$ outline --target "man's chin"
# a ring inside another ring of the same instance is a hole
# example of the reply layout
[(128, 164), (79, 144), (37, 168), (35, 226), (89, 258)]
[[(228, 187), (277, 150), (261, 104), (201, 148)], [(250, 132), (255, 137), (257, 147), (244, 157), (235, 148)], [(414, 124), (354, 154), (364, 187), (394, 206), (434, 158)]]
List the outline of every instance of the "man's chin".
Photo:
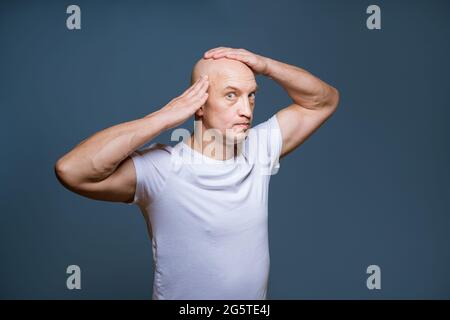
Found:
[(248, 135), (249, 131), (250, 130), (242, 130), (231, 135), (227, 135), (226, 138), (227, 144), (236, 144), (240, 143), (245, 140)]

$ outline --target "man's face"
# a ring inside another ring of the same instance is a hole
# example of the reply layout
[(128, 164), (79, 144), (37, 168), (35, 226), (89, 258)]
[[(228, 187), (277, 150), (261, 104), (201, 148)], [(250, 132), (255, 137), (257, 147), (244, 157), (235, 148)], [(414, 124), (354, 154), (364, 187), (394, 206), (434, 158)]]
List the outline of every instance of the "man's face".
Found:
[(209, 96), (204, 106), (197, 113), (201, 118), (204, 130), (213, 128), (219, 131), (222, 136), (226, 139), (227, 143), (234, 143), (242, 141), (247, 135), (251, 125), (255, 103), (255, 94), (257, 86), (254, 74), (250, 68), (244, 64), (235, 60), (223, 59), (209, 61), (214, 67), (214, 72), (209, 72), (210, 85), (208, 90)]

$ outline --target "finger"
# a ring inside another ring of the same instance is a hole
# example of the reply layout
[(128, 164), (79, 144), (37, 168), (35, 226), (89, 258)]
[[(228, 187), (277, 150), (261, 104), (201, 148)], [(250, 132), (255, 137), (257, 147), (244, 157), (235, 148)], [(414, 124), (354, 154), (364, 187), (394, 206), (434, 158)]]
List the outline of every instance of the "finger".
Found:
[(207, 77), (202, 79), (204, 80), (190, 92), (188, 93), (187, 97), (192, 97), (198, 95), (199, 92), (205, 92), (207, 89), (209, 85), (209, 81), (208, 81)]
[(201, 85), (201, 83), (205, 80), (204, 77), (205, 76), (203, 76), (198, 79), (197, 80), (194, 84), (185, 91), (182, 95), (183, 96), (189, 95), (192, 91), (196, 88)]
[(248, 58), (248, 55), (246, 54), (241, 53), (234, 51), (236, 52), (227, 52), (223, 54), (227, 57), (237, 58), (239, 59)]
[(243, 54), (238, 52), (239, 51), (234, 50), (232, 51), (228, 51), (222, 52), (217, 54), (218, 57), (236, 57), (238, 58), (243, 56)]
[(197, 90), (190, 93), (186, 97), (186, 99), (195, 100), (199, 99), (200, 96), (204, 94), (207, 90), (208, 86), (206, 84), (201, 87), (197, 89)]
[(189, 88), (185, 90), (181, 96), (184, 96), (188, 94), (199, 84), (202, 79), (200, 78), (196, 80)]
[(221, 59), (219, 58), (227, 57), (225, 56), (229, 54), (236, 55), (241, 55), (246, 54), (246, 53), (238, 51), (238, 49), (231, 49), (227, 50), (219, 51), (213, 54), (212, 58), (217, 59)]
[(202, 95), (206, 92), (208, 91), (209, 85), (209, 81), (205, 81), (205, 82), (199, 89), (196, 93), (197, 96)]
[(193, 102), (192, 103), (191, 105), (194, 110), (194, 112), (204, 105), (208, 98), (208, 93), (204, 93), (201, 97)]
[(227, 58), (234, 59), (242, 61), (247, 58), (248, 58), (248, 54), (242, 53), (236, 50), (230, 50), (228, 51), (224, 51), (214, 54), (213, 58), (216, 59), (223, 58), (223, 57)]
[(205, 81), (202, 86), (201, 86), (193, 93), (193, 97), (197, 99), (203, 95), (208, 90), (209, 86), (209, 81)]
[(205, 57), (210, 55), (214, 52), (221, 49), (223, 49), (226, 47), (217, 47), (212, 49), (211, 49), (205, 52), (204, 57), (205, 55)]
[(244, 53), (240, 53), (234, 52), (232, 53), (225, 53), (225, 57), (231, 59), (239, 60), (240, 61), (246, 63), (246, 64), (251, 63), (251, 59), (250, 55)]
[(204, 93), (203, 94), (198, 101), (199, 105), (199, 107), (203, 105), (204, 105), (204, 104), (207, 100), (209, 96), (210, 95), (206, 92)]
[(228, 48), (223, 48), (225, 49), (218, 50), (213, 53), (212, 53), (211, 57), (215, 59), (223, 57), (224, 53), (231, 52), (236, 52), (236, 49)]
[[(238, 54), (245, 54), (249, 55), (253, 54), (249, 51), (245, 49), (241, 49), (241, 48), (239, 49), (233, 49), (229, 50), (230, 52)], [(219, 52), (222, 53), (222, 52), (223, 51)]]
[(213, 56), (217, 53), (225, 50), (229, 50), (233, 48), (223, 47), (219, 47), (209, 51), (205, 57), (211, 58)]

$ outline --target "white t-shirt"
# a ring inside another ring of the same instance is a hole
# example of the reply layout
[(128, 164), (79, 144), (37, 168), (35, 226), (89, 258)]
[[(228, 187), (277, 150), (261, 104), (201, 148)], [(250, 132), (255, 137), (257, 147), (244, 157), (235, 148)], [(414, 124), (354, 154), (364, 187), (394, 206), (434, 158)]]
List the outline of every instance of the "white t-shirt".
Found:
[(152, 242), (154, 271), (153, 299), (266, 299), (270, 263), (268, 240), (268, 191), (270, 177), (278, 171), (282, 140), (276, 114), (268, 120), (251, 129), (243, 145), (242, 151), (238, 157), (223, 161), (210, 158), (196, 151), (182, 141), (173, 147), (160, 144), (155, 144), (135, 152), (132, 156), (136, 171), (137, 183), (135, 197), (131, 204), (137, 204), (145, 217)]

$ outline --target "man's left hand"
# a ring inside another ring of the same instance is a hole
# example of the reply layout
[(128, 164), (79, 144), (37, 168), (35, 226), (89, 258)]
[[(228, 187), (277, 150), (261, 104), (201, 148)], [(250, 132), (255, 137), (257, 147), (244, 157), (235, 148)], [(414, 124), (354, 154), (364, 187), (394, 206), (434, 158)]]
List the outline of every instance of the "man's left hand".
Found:
[(204, 53), (204, 58), (206, 59), (213, 58), (211, 59), (227, 58), (236, 60), (244, 63), (250, 67), (255, 73), (260, 74), (266, 75), (268, 67), (268, 58), (255, 54), (247, 50), (243, 49), (237, 49), (225, 47), (216, 47), (218, 48), (211, 49)]

